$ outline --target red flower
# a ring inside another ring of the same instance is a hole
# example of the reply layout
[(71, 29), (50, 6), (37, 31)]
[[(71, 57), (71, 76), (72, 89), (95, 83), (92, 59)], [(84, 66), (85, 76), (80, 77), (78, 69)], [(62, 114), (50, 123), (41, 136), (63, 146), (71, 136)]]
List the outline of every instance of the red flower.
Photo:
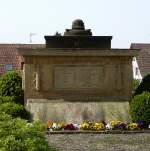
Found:
[(71, 123), (72, 124), (68, 124), (63, 128), (66, 130), (76, 130), (76, 127)]

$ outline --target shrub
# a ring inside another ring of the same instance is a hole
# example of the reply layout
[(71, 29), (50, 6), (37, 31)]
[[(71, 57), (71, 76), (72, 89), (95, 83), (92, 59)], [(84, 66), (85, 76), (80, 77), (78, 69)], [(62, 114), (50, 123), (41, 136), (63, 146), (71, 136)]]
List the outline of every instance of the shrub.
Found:
[(141, 120), (142, 120), (150, 124), (150, 93), (147, 92), (143, 92), (142, 94), (135, 96), (132, 100), (130, 104), (130, 113), (133, 121), (135, 122)]
[(0, 122), (5, 121), (11, 120), (12, 119), (11, 115), (9, 115), (4, 112), (0, 112)]
[(137, 79), (133, 79), (133, 92), (135, 92), (135, 91), (139, 85), (140, 84), (140, 80)]
[(15, 96), (16, 98), (16, 102), (17, 104), (19, 100), (21, 104), (22, 102), (23, 104), (23, 96), (22, 85), (22, 81), (21, 76), (17, 73), (13, 71), (14, 72), (8, 72), (7, 74), (3, 75), (0, 81), (0, 96)]
[(25, 119), (29, 119), (30, 115), (28, 111), (25, 109), (23, 105), (14, 103), (15, 102), (7, 102), (0, 105), (0, 112), (3, 112), (10, 115), (14, 118), (19, 117)]
[(0, 104), (8, 102), (16, 102), (16, 97), (14, 96), (0, 96)]
[(149, 74), (145, 76), (140, 84), (135, 91), (134, 96), (140, 94), (145, 91), (148, 92), (150, 92), (150, 74)]
[[(49, 147), (48, 144), (48, 143), (45, 138), (44, 131), (44, 126), (38, 122), (29, 123), (25, 120), (18, 118), (14, 118), (16, 119), (10, 119), (5, 121), (5, 122), (0, 120), (0, 133), (1, 131), (0, 140), (0, 150), (3, 151), (56, 151), (56, 150)], [(5, 116), (7, 116), (6, 114)]]

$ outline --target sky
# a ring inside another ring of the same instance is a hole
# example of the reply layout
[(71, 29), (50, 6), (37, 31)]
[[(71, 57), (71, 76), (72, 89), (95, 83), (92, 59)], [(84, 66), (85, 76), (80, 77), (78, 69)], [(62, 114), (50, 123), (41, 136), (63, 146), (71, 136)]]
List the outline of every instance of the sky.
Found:
[(150, 0), (0, 0), (0, 43), (30, 43), (30, 33), (34, 33), (31, 38), (32, 43), (45, 43), (44, 35), (54, 35), (57, 31), (63, 34), (66, 28), (71, 28), (72, 21), (76, 19), (83, 19), (86, 29), (91, 29), (94, 36), (113, 36), (112, 43), (112, 48), (129, 48), (131, 43), (150, 43)]

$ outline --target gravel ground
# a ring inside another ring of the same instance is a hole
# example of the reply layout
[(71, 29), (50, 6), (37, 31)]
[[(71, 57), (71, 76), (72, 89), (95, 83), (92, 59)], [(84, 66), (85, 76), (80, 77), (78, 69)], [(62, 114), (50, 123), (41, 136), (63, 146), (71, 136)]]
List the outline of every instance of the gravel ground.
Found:
[(60, 151), (150, 151), (150, 133), (139, 133), (135, 134), (51, 134), (47, 135), (48, 140), (50, 145), (51, 145), (55, 147)]

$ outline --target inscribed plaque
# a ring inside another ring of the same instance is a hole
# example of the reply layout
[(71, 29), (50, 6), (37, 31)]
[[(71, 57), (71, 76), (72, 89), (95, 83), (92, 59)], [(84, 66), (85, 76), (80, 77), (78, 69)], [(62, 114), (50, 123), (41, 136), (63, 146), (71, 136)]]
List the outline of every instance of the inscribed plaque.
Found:
[(94, 65), (89, 65), (91, 66), (85, 65), (59, 65), (61, 66), (56, 66), (54, 70), (54, 87), (57, 89), (85, 89), (100, 88), (102, 84), (103, 74), (103, 68), (102, 66)]

